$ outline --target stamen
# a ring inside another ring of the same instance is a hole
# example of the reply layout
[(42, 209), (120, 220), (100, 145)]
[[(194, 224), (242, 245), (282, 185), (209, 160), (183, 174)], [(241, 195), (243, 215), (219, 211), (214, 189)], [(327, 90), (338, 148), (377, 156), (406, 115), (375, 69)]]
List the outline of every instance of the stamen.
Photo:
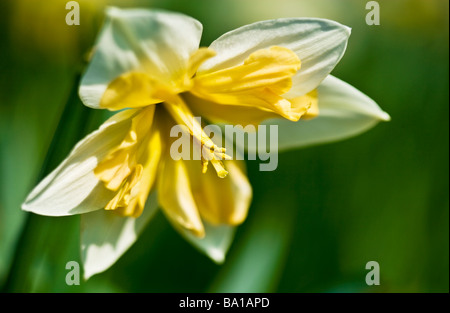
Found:
[(193, 138), (200, 144), (202, 153), (202, 171), (204, 174), (207, 170), (208, 162), (211, 161), (219, 177), (223, 178), (227, 175), (227, 171), (225, 169), (222, 162), (219, 160), (231, 160), (232, 158), (226, 154), (226, 148), (218, 147), (205, 133), (199, 121), (195, 118), (193, 114), (180, 96), (171, 92), (167, 89), (161, 89), (158, 94), (164, 100), (163, 105), (176, 122), (186, 126)]
[(228, 155), (224, 153), (220, 153), (222, 154), (218, 154), (220, 155), (220, 159), (225, 160), (232, 160), (232, 158)]
[(202, 173), (205, 174), (207, 172), (208, 166), (209, 161), (203, 158), (202, 157), (201, 163), (202, 161)]
[(228, 173), (224, 168), (223, 162), (219, 160), (215, 159), (212, 159), (211, 162), (216, 171), (218, 176), (221, 178), (225, 178), (228, 174)]

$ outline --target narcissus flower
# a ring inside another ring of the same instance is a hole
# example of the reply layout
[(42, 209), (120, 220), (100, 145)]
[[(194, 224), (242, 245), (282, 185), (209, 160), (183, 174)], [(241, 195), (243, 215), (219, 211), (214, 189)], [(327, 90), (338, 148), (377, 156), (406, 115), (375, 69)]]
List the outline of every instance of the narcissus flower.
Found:
[[(93, 57), (81, 81), (79, 93), (84, 104), (92, 108), (119, 111), (96, 130), (79, 142), (67, 158), (31, 192), (23, 205), (24, 210), (48, 216), (82, 215), (82, 256), (86, 278), (107, 269), (131, 246), (159, 206), (170, 222), (184, 237), (217, 262), (222, 262), (231, 242), (235, 227), (245, 220), (252, 196), (252, 190), (242, 164), (230, 159), (223, 148), (215, 144), (202, 130), (192, 117), (200, 116), (212, 122), (244, 125), (266, 123), (279, 125), (279, 148), (290, 148), (331, 141), (355, 135), (389, 118), (371, 99), (347, 84), (329, 75), (344, 53), (350, 33), (350, 28), (329, 20), (305, 18), (278, 19), (251, 24), (226, 33), (206, 48), (198, 48), (203, 27), (198, 21), (181, 14), (153, 10), (109, 8), (98, 39)], [(206, 155), (201, 161), (175, 160), (170, 157), (170, 128), (181, 123)]]

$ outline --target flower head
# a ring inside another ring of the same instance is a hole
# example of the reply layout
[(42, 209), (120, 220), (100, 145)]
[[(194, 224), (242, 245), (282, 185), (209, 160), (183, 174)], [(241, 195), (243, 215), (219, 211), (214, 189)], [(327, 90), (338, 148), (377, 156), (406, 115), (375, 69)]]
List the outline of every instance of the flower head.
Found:
[[(167, 218), (181, 234), (217, 262), (222, 262), (232, 239), (234, 228), (245, 220), (250, 203), (252, 191), (243, 166), (208, 136), (193, 116), (202, 116), (210, 121), (244, 125), (266, 123), (279, 125), (281, 149), (335, 140), (354, 135), (389, 117), (371, 99), (329, 74), (345, 52), (350, 29), (333, 21), (318, 19), (281, 19), (261, 22), (245, 26), (223, 35), (206, 48), (199, 47), (202, 27), (198, 21), (181, 14), (152, 10), (110, 8), (98, 39), (94, 55), (82, 79), (79, 91), (82, 102), (90, 108), (118, 111), (97, 130), (79, 142), (63, 163), (48, 176), (31, 192), (23, 206), (24, 210), (51, 216), (82, 214), (82, 251), (86, 277), (105, 270), (119, 258), (136, 239), (157, 208), (161, 207)], [(202, 153), (200, 161), (176, 160), (170, 157), (170, 128), (181, 124)]]

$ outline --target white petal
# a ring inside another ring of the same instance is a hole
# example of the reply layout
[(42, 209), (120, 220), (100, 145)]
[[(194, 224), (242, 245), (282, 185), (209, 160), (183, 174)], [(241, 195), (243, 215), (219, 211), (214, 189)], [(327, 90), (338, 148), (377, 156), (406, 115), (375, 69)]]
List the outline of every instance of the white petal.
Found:
[(39, 183), (29, 195), (22, 206), (23, 210), (49, 216), (61, 216), (85, 213), (103, 208), (106, 204), (113, 196), (96, 177), (93, 172), (97, 165), (99, 160), (103, 159), (111, 149), (120, 143), (128, 130), (131, 122), (128, 118), (132, 113), (132, 109), (117, 114), (104, 123), (100, 128), (83, 139), (77, 144), (67, 158), (51, 173)]
[(189, 231), (183, 228), (176, 225), (176, 223), (172, 223), (177, 231), (188, 241), (192, 244), (203, 253), (205, 254), (215, 262), (219, 264), (224, 263), (226, 254), (233, 240), (236, 229), (235, 226), (222, 225), (216, 226), (204, 221), (203, 222), (205, 233), (205, 237), (199, 238), (194, 235)]
[(106, 270), (116, 262), (134, 243), (147, 224), (154, 215), (158, 207), (157, 202), (156, 192), (153, 192), (149, 197), (145, 208), (141, 216), (137, 218), (120, 216), (110, 211), (101, 210), (81, 215), (81, 254), (84, 267), (84, 278), (87, 279), (96, 274)]
[(292, 89), (287, 95), (291, 97), (301, 96), (316, 88), (321, 82), (333, 69), (342, 57), (345, 51), (350, 32), (350, 28), (333, 21), (323, 19), (303, 18), (286, 18), (259, 22), (242, 27), (225, 34), (212, 43), (210, 48), (217, 52), (217, 56), (205, 62), (199, 69), (199, 73), (214, 71), (242, 64), (247, 57), (254, 51), (272, 46), (280, 46), (289, 48), (296, 53), (302, 62), (300, 70), (293, 79), (294, 85)]
[[(279, 137), (279, 150), (306, 146), (341, 140), (357, 135), (373, 127), (380, 121), (390, 121), (390, 116), (385, 112), (370, 98), (357, 89), (333, 76), (328, 76), (318, 88), (319, 116), (314, 119), (296, 122), (296, 123), (285, 120), (277, 119), (276, 125), (278, 125)], [(270, 121), (267, 121), (268, 124), (274, 124)]]
[[(285, 119), (274, 119), (265, 121), (264, 124), (271, 125), (278, 125), (278, 149), (283, 150), (319, 144), (341, 140), (357, 135), (371, 128), (381, 121), (390, 121), (390, 116), (385, 112), (370, 98), (352, 86), (330, 75), (323, 82), (318, 89), (319, 116), (310, 120), (301, 120), (297, 122), (292, 122)], [(257, 147), (255, 145), (247, 147), (249, 151), (256, 151)]]
[(85, 105), (94, 108), (99, 108), (99, 102), (109, 82), (121, 74), (131, 71), (139, 71), (146, 72), (154, 78), (164, 82), (170, 82), (180, 77), (186, 69), (188, 60), (191, 54), (198, 49), (202, 31), (202, 26), (197, 20), (181, 14), (156, 10), (138, 9), (128, 9), (108, 8), (105, 22), (98, 38), (93, 57), (85, 74), (82, 79), (79, 94)]

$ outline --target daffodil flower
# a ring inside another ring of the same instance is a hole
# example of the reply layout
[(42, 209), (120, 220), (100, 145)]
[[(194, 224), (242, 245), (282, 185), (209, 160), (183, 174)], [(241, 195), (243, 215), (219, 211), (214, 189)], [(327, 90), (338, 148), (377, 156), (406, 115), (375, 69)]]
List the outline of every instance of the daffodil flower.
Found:
[[(200, 116), (212, 122), (244, 125), (266, 123), (279, 125), (279, 148), (291, 148), (336, 140), (355, 135), (390, 117), (372, 100), (351, 86), (329, 75), (344, 53), (350, 33), (349, 28), (333, 21), (309, 18), (290, 18), (258, 22), (226, 33), (206, 48), (199, 48), (202, 26), (198, 21), (185, 15), (156, 10), (109, 8), (90, 63), (81, 81), (79, 94), (85, 106), (118, 112), (92, 133), (78, 143), (67, 158), (32, 191), (22, 206), (23, 210), (50, 216), (82, 215), (81, 235), (82, 255), (86, 279), (108, 268), (133, 244), (159, 206), (171, 223), (183, 236), (215, 261), (222, 262), (233, 238), (234, 228), (245, 220), (252, 196), (252, 190), (242, 164), (228, 156), (224, 148), (217, 145), (206, 135), (193, 117)], [(170, 157), (169, 148), (172, 140), (169, 134), (171, 126), (181, 124), (208, 156), (199, 161), (175, 160)]]

